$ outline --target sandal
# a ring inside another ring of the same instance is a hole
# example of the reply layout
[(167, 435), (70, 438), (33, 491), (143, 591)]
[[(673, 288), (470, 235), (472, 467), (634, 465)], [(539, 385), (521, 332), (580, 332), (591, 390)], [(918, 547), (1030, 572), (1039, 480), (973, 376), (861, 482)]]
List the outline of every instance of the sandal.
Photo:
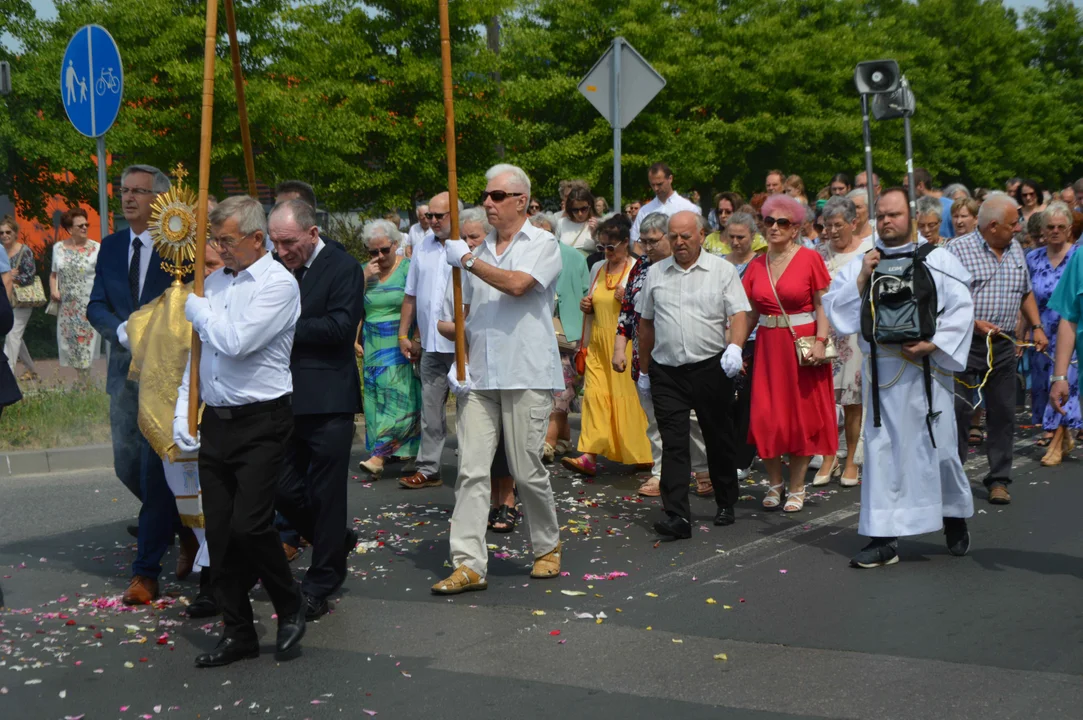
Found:
[(661, 495), (660, 488), (660, 477), (656, 476), (652, 476), (641, 484), (637, 491), (640, 496), (649, 497), (658, 497)]
[(542, 458), (543, 462), (547, 464), (553, 463), (555, 459), (556, 451), (555, 447), (546, 442), (543, 445)]
[(781, 502), (781, 495), (784, 484), (780, 483), (776, 485), (770, 485), (768, 492), (762, 502), (763, 509), (774, 509), (778, 508)]
[(837, 456), (832, 458), (832, 463), (825, 468), (823, 465), (814, 477), (813, 482), (813, 486), (823, 486), (829, 484), (832, 478), (841, 475), (841, 467)]
[(549, 552), (535, 559), (533, 567), (530, 574), (532, 578), (543, 579), (551, 578), (559, 576), (560, 572), (561, 554), (562, 545), (559, 540), (557, 546)]
[(1037, 447), (1048, 447), (1054, 438), (1054, 434), (1049, 434), (1043, 436), (1034, 442)]
[(973, 446), (977, 446), (983, 443), (985, 439), (985, 433), (980, 425), (973, 425), (969, 427), (968, 438), (968, 445)]
[(803, 508), (806, 492), (804, 489), (802, 491), (796, 492), (788, 492), (786, 502), (783, 508), (783, 512), (791, 513), (800, 512)]
[(469, 591), (484, 590), (488, 588), (487, 581), (465, 565), (460, 565), (449, 577), (432, 586), (431, 591), (435, 594), (450, 595)]
[(500, 510), (500, 507), (494, 506), (490, 508), (488, 515), (488, 529), (493, 530), (493, 525)]
[(595, 476), (597, 469), (597, 463), (584, 454), (576, 458), (572, 458), (566, 457), (562, 458), (562, 464), (566, 467), (578, 473), (592, 477)]
[(708, 472), (704, 472), (700, 473), (695, 473), (694, 476), (696, 484), (695, 494), (701, 497), (708, 497), (714, 494), (714, 488)]
[[(510, 533), (515, 529), (518, 518), (518, 514), (514, 508), (506, 505), (503, 505), (496, 509), (495, 517), (490, 511), (490, 528), (497, 533)], [(503, 525), (503, 527), (496, 527), (497, 523)]]

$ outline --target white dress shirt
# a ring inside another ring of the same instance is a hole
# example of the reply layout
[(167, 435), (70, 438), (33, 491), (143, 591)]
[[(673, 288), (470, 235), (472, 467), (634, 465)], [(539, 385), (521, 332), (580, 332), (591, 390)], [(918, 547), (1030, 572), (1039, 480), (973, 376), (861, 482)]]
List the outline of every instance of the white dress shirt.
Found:
[(416, 298), (416, 323), (420, 331), (422, 348), (426, 352), (454, 353), (454, 343), (439, 335), (437, 329), (446, 290), (451, 276), (452, 268), (447, 262), (444, 245), (436, 240), (435, 236), (430, 230), (425, 235), (420, 244), (414, 247), (405, 285), (405, 294)]
[(702, 210), (699, 206), (684, 198), (674, 191), (665, 202), (660, 201), (657, 196), (641, 208), (634, 221), (631, 228), (631, 242), (638, 242), (639, 238), (641, 221), (650, 214), (660, 212), (669, 217), (678, 212), (685, 211), (691, 211), (702, 216)]
[[(295, 326), (300, 314), (300, 295), (297, 281), (287, 269), (267, 254), (236, 275), (228, 275), (221, 268), (205, 279), (205, 294), (210, 306), (198, 314), (192, 323), (203, 344), (200, 368), (200, 393), (203, 401), (214, 407), (233, 407), (276, 399), (293, 391), (290, 362)], [(180, 385), (175, 417), (188, 417), (190, 359)]]
[(141, 298), (148, 270), (153, 252), (153, 242), (150, 235), (149, 230), (145, 230), (141, 233), (137, 234), (129, 228), (130, 234), (130, 238), (128, 244), (128, 269), (130, 267), (134, 252), (133, 245), (133, 241), (138, 238), (142, 247), (140, 254), (139, 277), (139, 295)]
[(479, 260), (504, 270), (524, 272), (536, 279), (534, 287), (523, 296), (517, 297), (503, 293), (471, 274), (464, 275), (464, 304), (469, 306), (465, 329), (469, 350), (469, 375), (476, 390), (563, 390), (564, 380), (553, 322), (556, 282), (562, 268), (562, 261), (557, 239), (550, 233), (525, 222), (501, 255), (496, 254), (497, 231), (491, 232), (472, 255)]
[(699, 257), (687, 270), (680, 267), (672, 256), (651, 265), (636, 304), (643, 318), (654, 321), (655, 339), (651, 362), (674, 367), (703, 361), (723, 352), (727, 346), (725, 331), (729, 317), (750, 308), (741, 280), (733, 264), (724, 259), (701, 250)]
[(420, 223), (415, 223), (409, 229), (404, 241), (396, 251), (396, 254), (402, 256), (406, 254), (406, 248), (416, 249), (427, 233), (428, 231), (422, 228)]
[(318, 255), (326, 246), (324, 240), (320, 237), (312, 253), (303, 265), (307, 268), (310, 268)]

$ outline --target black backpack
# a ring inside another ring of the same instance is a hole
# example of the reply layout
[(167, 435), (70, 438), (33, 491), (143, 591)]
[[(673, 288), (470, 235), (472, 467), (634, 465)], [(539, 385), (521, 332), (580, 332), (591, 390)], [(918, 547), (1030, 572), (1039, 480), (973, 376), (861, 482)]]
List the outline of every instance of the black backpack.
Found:
[[(938, 310), (938, 297), (931, 271), (925, 262), (927, 257), (938, 246), (926, 242), (912, 252), (882, 257), (865, 288), (862, 300), (861, 333), (870, 346), (873, 415), (875, 427), (881, 427), (877, 353), (878, 344), (897, 344), (930, 339), (935, 335)], [(932, 412), (932, 383), (930, 358), (927, 354), (923, 359), (924, 381), (928, 407), (926, 421), (932, 443), (936, 447), (931, 424), (938, 414)]]

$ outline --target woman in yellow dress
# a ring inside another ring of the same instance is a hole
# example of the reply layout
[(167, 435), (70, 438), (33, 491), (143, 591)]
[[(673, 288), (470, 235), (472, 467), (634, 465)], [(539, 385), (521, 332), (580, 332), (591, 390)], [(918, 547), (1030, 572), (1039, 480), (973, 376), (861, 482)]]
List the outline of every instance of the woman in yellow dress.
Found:
[(614, 370), (611, 363), (621, 305), (627, 280), (639, 259), (629, 255), (630, 222), (624, 215), (617, 215), (602, 223), (598, 228), (599, 246), (605, 253), (605, 260), (598, 262), (592, 269), (590, 291), (580, 304), (584, 314), (583, 338), (589, 338), (586, 360), (581, 432), (577, 448), (582, 454), (576, 458), (564, 457), (562, 462), (567, 468), (592, 477), (597, 471), (597, 456), (602, 455), (612, 461), (629, 465), (651, 465), (652, 457), (647, 432), (647, 420), (640, 403), (635, 385), (628, 370), (619, 373)]

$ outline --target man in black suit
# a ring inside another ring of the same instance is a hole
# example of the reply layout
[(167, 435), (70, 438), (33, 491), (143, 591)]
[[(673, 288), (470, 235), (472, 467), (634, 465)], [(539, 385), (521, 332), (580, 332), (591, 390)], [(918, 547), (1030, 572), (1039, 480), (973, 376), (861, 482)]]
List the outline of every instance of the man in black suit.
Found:
[(357, 543), (357, 533), (347, 526), (346, 500), (349, 459), (354, 433), (354, 415), (362, 409), (361, 391), (353, 344), (363, 308), (364, 273), (360, 264), (342, 249), (321, 239), (312, 207), (302, 199), (293, 199), (277, 204), (269, 214), (269, 233), (280, 261), (299, 280), (301, 299), (301, 316), (297, 323), (292, 353), (294, 431), (287, 448), (286, 461), (278, 492), (278, 509), (301, 535), (312, 542), (312, 559), (302, 584), (308, 619), (315, 619), (328, 611), (327, 597), (341, 586), (346, 574), (346, 557)]

